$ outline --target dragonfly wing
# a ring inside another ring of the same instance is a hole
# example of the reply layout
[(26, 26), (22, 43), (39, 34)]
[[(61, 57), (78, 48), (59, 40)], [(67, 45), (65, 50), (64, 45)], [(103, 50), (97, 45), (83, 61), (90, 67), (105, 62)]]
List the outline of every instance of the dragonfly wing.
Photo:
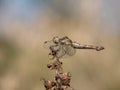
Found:
[(58, 52), (58, 56), (59, 58), (64, 57), (62, 58), (74, 55), (76, 53), (76, 49), (75, 49), (70, 45), (61, 45), (60, 51)]
[(67, 55), (72, 56), (76, 53), (76, 49), (74, 49), (71, 45), (67, 45), (69, 46), (66, 46), (66, 51)]
[(66, 53), (66, 52), (65, 48), (61, 45), (60, 44), (60, 48), (57, 54), (59, 58), (63, 57)]

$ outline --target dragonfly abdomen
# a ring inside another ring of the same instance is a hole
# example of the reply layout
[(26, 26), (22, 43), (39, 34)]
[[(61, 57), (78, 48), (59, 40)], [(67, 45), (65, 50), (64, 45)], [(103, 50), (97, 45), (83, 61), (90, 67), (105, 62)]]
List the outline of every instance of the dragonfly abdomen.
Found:
[(100, 46), (88, 45), (81, 44), (74, 42), (73, 41), (72, 46), (76, 49), (94, 49), (98, 51), (105, 49), (103, 48), (105, 47)]

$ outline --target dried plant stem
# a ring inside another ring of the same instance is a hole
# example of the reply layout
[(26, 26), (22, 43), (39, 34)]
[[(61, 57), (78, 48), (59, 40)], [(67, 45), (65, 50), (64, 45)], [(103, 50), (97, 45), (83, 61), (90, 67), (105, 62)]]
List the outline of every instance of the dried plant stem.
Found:
[[(70, 85), (71, 76), (70, 72), (66, 73), (63, 72), (62, 64), (63, 64), (59, 59), (59, 57), (57, 57), (57, 54), (54, 54), (54, 58), (55, 60), (51, 63), (46, 66), (51, 70), (55, 70), (55, 76), (53, 81), (43, 79), (44, 83), (44, 88), (45, 86), (46, 90), (75, 90), (73, 89), (69, 89), (71, 88)], [(54, 53), (56, 53), (55, 51)]]

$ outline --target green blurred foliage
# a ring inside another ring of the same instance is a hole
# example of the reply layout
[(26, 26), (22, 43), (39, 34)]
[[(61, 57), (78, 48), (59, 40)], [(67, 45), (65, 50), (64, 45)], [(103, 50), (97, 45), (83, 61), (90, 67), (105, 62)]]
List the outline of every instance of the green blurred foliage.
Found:
[(17, 61), (14, 59), (16, 59), (18, 55), (18, 50), (17, 45), (14, 44), (14, 42), (11, 42), (6, 39), (2, 37), (0, 37), (0, 51), (2, 55), (2, 56), (1, 60), (2, 58), (0, 65), (0, 76), (5, 75), (3, 74), (7, 74), (5, 73), (15, 64), (13, 63)]

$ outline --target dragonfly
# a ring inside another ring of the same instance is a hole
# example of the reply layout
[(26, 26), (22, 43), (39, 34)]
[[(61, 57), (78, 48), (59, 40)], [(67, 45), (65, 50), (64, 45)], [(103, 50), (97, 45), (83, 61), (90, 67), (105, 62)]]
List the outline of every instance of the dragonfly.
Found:
[(76, 42), (71, 40), (71, 39), (66, 36), (62, 37), (55, 36), (54, 38), (53, 36), (53, 39), (49, 41), (45, 41), (44, 43), (44, 47), (45, 47), (49, 48), (50, 52), (49, 54), (50, 58), (50, 59), (54, 59), (55, 57), (60, 58), (64, 57), (65, 56), (71, 56), (75, 55), (76, 51), (76, 49), (89, 49), (93, 50), (100, 51), (106, 48), (102, 47), (104, 46), (100, 46), (88, 45), (80, 44)]

